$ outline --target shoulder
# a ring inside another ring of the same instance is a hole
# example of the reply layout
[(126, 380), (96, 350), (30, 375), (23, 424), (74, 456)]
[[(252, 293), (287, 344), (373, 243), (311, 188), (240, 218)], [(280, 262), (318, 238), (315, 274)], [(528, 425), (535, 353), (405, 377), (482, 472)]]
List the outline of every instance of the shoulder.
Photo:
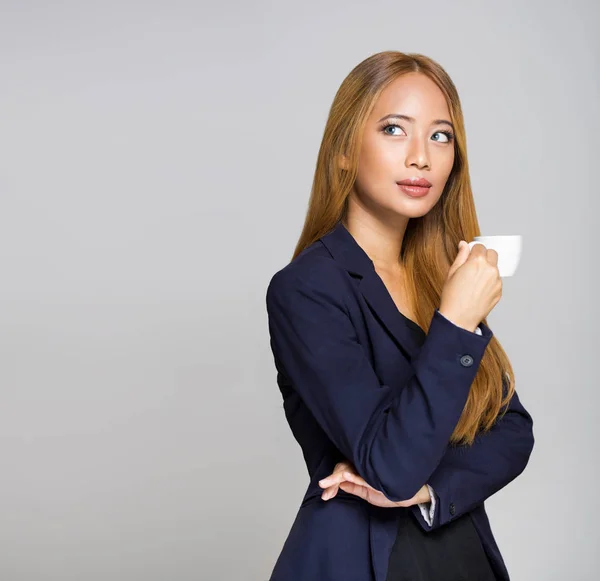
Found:
[(274, 274), (269, 281), (266, 294), (267, 302), (274, 296), (280, 297), (285, 294), (303, 293), (318, 294), (324, 298), (332, 299), (344, 303), (352, 283), (351, 277), (343, 267), (333, 259), (322, 243), (316, 241), (304, 250), (293, 260)]

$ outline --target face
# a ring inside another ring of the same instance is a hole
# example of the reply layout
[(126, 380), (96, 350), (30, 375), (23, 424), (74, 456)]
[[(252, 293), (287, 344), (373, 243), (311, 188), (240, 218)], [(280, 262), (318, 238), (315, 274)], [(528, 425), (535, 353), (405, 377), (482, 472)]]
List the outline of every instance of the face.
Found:
[[(361, 205), (377, 214), (384, 214), (392, 218), (399, 216), (410, 218), (423, 216), (438, 202), (454, 163), (454, 140), (449, 111), (444, 95), (434, 82), (423, 74), (411, 73), (398, 78), (383, 91), (374, 107), (365, 127), (359, 161), (358, 174), (352, 195), (357, 196)], [(425, 178), (432, 186), (421, 191), (426, 195), (414, 196), (415, 192), (403, 189), (396, 183), (409, 178)], [(413, 119), (397, 117), (402, 115)]]

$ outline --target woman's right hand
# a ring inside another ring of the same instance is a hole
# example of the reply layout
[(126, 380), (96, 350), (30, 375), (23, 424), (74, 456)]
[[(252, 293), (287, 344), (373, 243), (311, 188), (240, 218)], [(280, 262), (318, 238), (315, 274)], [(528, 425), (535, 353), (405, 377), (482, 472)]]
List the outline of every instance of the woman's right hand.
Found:
[(455, 324), (473, 332), (499, 301), (502, 295), (502, 282), (497, 265), (499, 256), (495, 250), (486, 248), (482, 243), (476, 243), (471, 250), (465, 241), (460, 241), (458, 255), (449, 270), (447, 278), (442, 291), (439, 312)]

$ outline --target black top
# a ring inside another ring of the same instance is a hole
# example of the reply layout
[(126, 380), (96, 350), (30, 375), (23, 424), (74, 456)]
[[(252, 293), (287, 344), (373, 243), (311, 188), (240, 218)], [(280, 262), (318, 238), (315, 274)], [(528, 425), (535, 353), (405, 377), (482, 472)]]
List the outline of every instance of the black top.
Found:
[[(416, 521), (411, 510), (398, 510), (398, 533), (390, 557), (386, 581), (497, 581), (469, 513), (465, 513), (448, 523), (432, 531), (425, 531)], [(421, 327), (401, 313), (409, 328), (414, 331), (415, 338), (421, 346), (427, 335)]]

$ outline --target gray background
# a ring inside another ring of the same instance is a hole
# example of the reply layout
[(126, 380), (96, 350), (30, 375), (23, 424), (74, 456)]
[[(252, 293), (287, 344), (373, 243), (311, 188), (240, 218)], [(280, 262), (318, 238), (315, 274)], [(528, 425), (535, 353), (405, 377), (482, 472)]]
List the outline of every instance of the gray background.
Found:
[(520, 397), (535, 419), (536, 446), (525, 473), (486, 502), (495, 536), (514, 580), (596, 580), (598, 565), (597, 301), (596, 296), (598, 193), (596, 183), (600, 150), (598, 5), (595, 1), (557, 2), (234, 2), (55, 2), (3, 0), (0, 4), (0, 463), (0, 577), (1, 581), (190, 580), (267, 580), (308, 482), (302, 455), (285, 422), (268, 343), (264, 297), (269, 278), (289, 260), (302, 225), (318, 149), (329, 107), (342, 78), (360, 61), (381, 49), (424, 53), (439, 61), (454, 79), (464, 105), (473, 185), (483, 234), (523, 234), (525, 250), (515, 278), (505, 279), (504, 296), (488, 320), (513, 361)]

